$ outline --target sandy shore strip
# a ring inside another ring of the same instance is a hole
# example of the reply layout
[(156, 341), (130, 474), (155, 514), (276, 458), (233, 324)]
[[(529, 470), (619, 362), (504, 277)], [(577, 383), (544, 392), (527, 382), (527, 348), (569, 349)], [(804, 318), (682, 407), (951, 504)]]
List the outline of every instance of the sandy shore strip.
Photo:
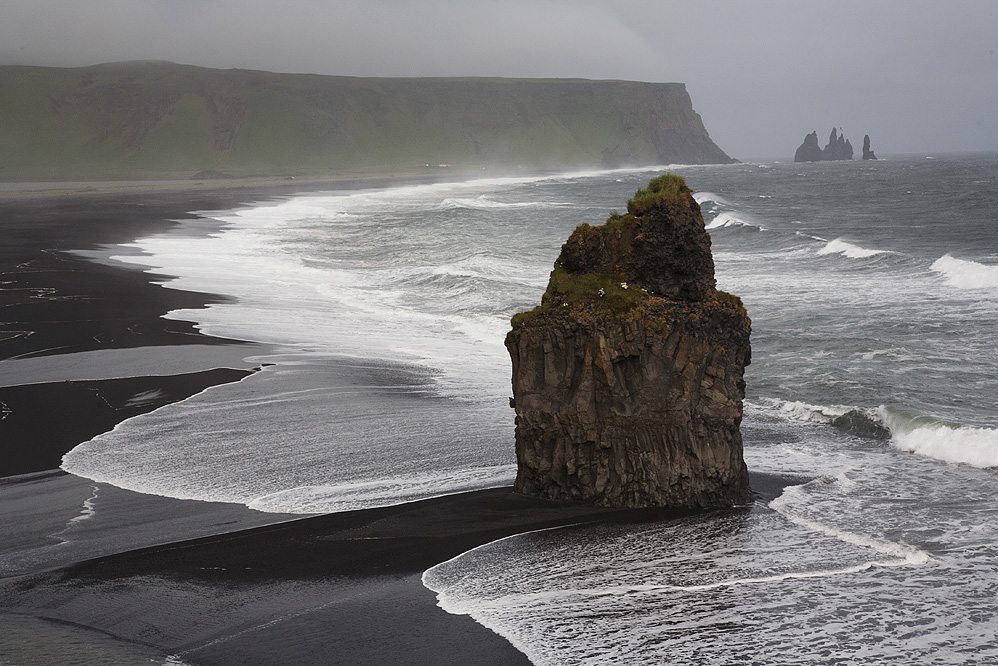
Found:
[[(321, 516), (102, 557), (55, 570), (0, 580), (0, 614), (17, 608), (19, 618), (32, 617), (38, 623), (57, 621), (176, 657), (189, 664), (529, 664), (524, 656), (503, 640), (464, 616), (450, 615), (437, 607), (434, 594), (419, 584), (424, 570), (480, 545), (526, 531), (583, 523), (679, 520), (690, 512), (609, 509), (526, 498), (507, 488), (471, 492), (390, 507)], [(778, 495), (784, 486), (800, 480), (754, 475), (752, 483), (763, 502)]]

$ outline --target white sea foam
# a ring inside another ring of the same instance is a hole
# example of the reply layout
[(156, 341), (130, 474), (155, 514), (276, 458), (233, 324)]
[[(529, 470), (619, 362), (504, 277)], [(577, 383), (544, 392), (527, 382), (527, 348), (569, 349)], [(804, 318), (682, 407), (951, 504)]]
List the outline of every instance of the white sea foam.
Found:
[(730, 227), (751, 227), (762, 230), (766, 228), (748, 221), (729, 212), (722, 212), (713, 219), (705, 228), (709, 230)]
[(887, 253), (887, 251), (881, 250), (870, 250), (845, 241), (841, 239), (836, 239), (827, 243), (824, 247), (817, 251), (817, 255), (820, 256), (831, 254), (840, 254), (846, 257), (854, 259), (867, 258), (878, 255)]
[(858, 408), (845, 406), (829, 406), (815, 405), (799, 401), (774, 400), (769, 402), (769, 406), (773, 406), (783, 416), (796, 420), (817, 423), (829, 423), (836, 418)]
[(961, 463), (981, 468), (998, 467), (998, 428), (973, 427), (949, 423), (929, 417), (914, 415), (882, 405), (875, 409), (840, 405), (830, 406), (814, 405), (798, 401), (771, 400), (759, 405), (759, 408), (772, 410), (789, 419), (805, 422), (830, 424), (840, 417), (850, 414), (869, 420), (872, 424), (881, 426), (889, 431), (891, 444), (896, 448), (951, 463)]
[(90, 497), (83, 502), (81, 510), (79, 514), (71, 519), (67, 524), (67, 528), (84, 521), (91, 519), (96, 514), (95, 505), (95, 501), (98, 497), (99, 491), (99, 487), (95, 485), (92, 488), (92, 493)]
[[(799, 506), (807, 507), (810, 498), (804, 493), (807, 486), (816, 483), (825, 484), (829, 482), (838, 483), (837, 479), (820, 479), (806, 484), (786, 487), (780, 496), (769, 503), (769, 507), (795, 524), (813, 530), (855, 546), (872, 549), (879, 553), (897, 559), (893, 561), (871, 562), (870, 566), (920, 565), (929, 562), (931, 558), (926, 552), (906, 544), (889, 541), (884, 539), (839, 528), (808, 517), (805, 512), (798, 510)], [(849, 488), (855, 485), (851, 481), (843, 485)]]
[(266, 512), (303, 514), (336, 512), (395, 505), (413, 501), (485, 488), (501, 487), (511, 485), (516, 475), (515, 465), (473, 468), (440, 473), (390, 477), (367, 481), (332, 485), (299, 487), (283, 490), (248, 501), (249, 508)]
[(925, 417), (912, 416), (881, 405), (878, 411), (881, 418), (892, 434), (891, 444), (901, 450), (915, 453), (951, 463), (961, 463), (981, 468), (998, 467), (998, 429), (964, 426), (951, 424)]
[(483, 195), (476, 198), (446, 198), (439, 204), (439, 208), (443, 210), (469, 209), (476, 210), (501, 209), (540, 208), (572, 207), (574, 204), (562, 202), (547, 202), (539, 201), (517, 202), (504, 202), (496, 201)]
[(693, 193), (693, 197), (701, 206), (708, 202), (712, 202), (725, 205), (729, 205), (729, 201), (717, 194), (707, 191), (699, 191)]
[(942, 274), (949, 285), (966, 290), (998, 289), (998, 266), (978, 263), (970, 260), (959, 259), (947, 254), (935, 261), (931, 266), (932, 271)]

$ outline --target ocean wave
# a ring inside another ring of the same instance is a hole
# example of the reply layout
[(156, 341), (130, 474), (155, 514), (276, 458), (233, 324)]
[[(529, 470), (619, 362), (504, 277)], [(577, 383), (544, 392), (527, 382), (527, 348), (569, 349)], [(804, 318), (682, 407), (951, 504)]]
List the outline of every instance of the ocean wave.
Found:
[[(769, 507), (794, 524), (810, 529), (852, 545), (872, 549), (879, 553), (897, 559), (893, 561), (868, 563), (871, 566), (921, 565), (931, 561), (928, 553), (907, 544), (890, 541), (871, 535), (856, 533), (823, 523), (807, 516), (805, 509), (812, 503), (806, 491), (810, 486), (835, 484), (840, 483), (839, 479), (821, 478), (805, 484), (787, 487), (780, 496), (770, 502)], [(850, 484), (844, 484), (847, 492)]]
[(574, 204), (563, 202), (544, 202), (540, 201), (524, 202), (502, 202), (493, 200), (483, 195), (473, 199), (453, 197), (444, 199), (437, 207), (441, 210), (453, 210), (464, 209), (477, 210), (500, 209), (542, 208), (570, 207)]
[(946, 278), (946, 283), (957, 288), (970, 290), (981, 289), (998, 289), (998, 266), (983, 264), (968, 260), (958, 259), (947, 254), (934, 262), (930, 267), (932, 271), (942, 274)]
[(708, 191), (693, 192), (693, 197), (701, 207), (705, 202), (711, 202), (720, 204), (729, 205), (728, 201), (719, 195)]
[(747, 221), (728, 212), (722, 212), (704, 227), (708, 230), (730, 227), (750, 227), (759, 230), (765, 230), (765, 228)]
[(818, 250), (817, 255), (820, 256), (831, 254), (841, 254), (846, 257), (854, 259), (866, 258), (887, 253), (887, 251), (881, 250), (873, 250), (867, 249), (840, 239), (836, 239), (827, 243), (822, 249)]
[(882, 405), (874, 409), (850, 406), (824, 406), (795, 401), (776, 400), (767, 405), (759, 405), (764, 409), (768, 408), (791, 420), (829, 425), (846, 434), (866, 439), (889, 441), (894, 448), (951, 463), (959, 463), (981, 468), (998, 467), (998, 429), (968, 426), (946, 422), (932, 417), (911, 414), (905, 411)]
[(980, 468), (998, 467), (998, 429), (967, 426), (949, 423), (928, 417), (911, 415), (882, 405), (877, 412), (891, 433), (891, 444), (900, 450), (915, 453), (951, 463), (961, 463)]
[(515, 476), (515, 465), (500, 465), (432, 474), (415, 475), (333, 485), (296, 487), (259, 497), (246, 504), (250, 509), (271, 513), (310, 514), (348, 511), (398, 505), (404, 503), (487, 488), (501, 487), (511, 485)]

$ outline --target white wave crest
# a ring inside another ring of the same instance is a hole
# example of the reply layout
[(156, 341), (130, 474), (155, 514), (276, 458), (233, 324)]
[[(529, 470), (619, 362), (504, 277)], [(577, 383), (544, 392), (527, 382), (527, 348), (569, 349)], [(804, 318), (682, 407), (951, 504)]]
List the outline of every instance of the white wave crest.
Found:
[(713, 202), (715, 203), (729, 205), (729, 202), (721, 196), (711, 192), (705, 191), (693, 193), (693, 197), (697, 202), (698, 204), (702, 205), (707, 202)]
[(845, 241), (841, 239), (836, 239), (827, 243), (822, 249), (818, 250), (817, 255), (821, 256), (836, 253), (852, 259), (866, 258), (887, 253), (887, 251), (881, 250), (872, 250), (861, 247)]
[(980, 468), (998, 467), (998, 429), (973, 427), (950, 424), (925, 417), (911, 416), (881, 405), (878, 411), (879, 416), (892, 433), (891, 443), (898, 449), (930, 457), (950, 463), (961, 463)]
[(514, 464), (430, 474), (397, 477), (325, 486), (306, 486), (284, 490), (260, 497), (247, 503), (249, 508), (265, 512), (302, 514), (338, 512), (387, 506), (474, 490), (511, 485), (516, 472)]
[(869, 548), (889, 557), (898, 558), (893, 561), (880, 561), (868, 564), (872, 566), (889, 566), (920, 565), (928, 562), (932, 559), (926, 552), (909, 545), (890, 541), (870, 535), (854, 533), (837, 527), (825, 524), (808, 517), (798, 507), (808, 507), (810, 502), (805, 490), (810, 484), (821, 483), (837, 483), (837, 479), (818, 479), (809, 483), (796, 486), (788, 486), (779, 497), (770, 502), (769, 507), (794, 524), (813, 530), (855, 546)]
[(817, 423), (830, 423), (836, 418), (842, 416), (851, 411), (855, 411), (858, 408), (846, 406), (829, 406), (815, 405), (799, 401), (791, 401), (775, 400), (774, 405), (778, 413), (793, 420)]
[(998, 289), (998, 266), (982, 264), (974, 261), (959, 259), (947, 254), (935, 261), (930, 267), (932, 271), (942, 274), (945, 278), (948, 285), (963, 289), (971, 290), (978, 289)]
[(998, 429), (967, 426), (949, 423), (929, 417), (914, 415), (882, 405), (875, 409), (839, 405), (833, 406), (812, 405), (804, 402), (775, 400), (769, 405), (759, 405), (762, 409), (770, 408), (782, 417), (797, 421), (824, 424), (832, 424), (840, 417), (850, 414), (858, 415), (890, 431), (890, 444), (900, 450), (918, 454), (950, 463), (961, 463), (980, 468), (998, 467)]
[(483, 195), (476, 198), (446, 198), (439, 204), (438, 209), (443, 210), (451, 210), (464, 209), (477, 210), (500, 209), (536, 208), (569, 207), (573, 204), (562, 202), (505, 202), (495, 201)]
[(729, 212), (723, 212), (713, 219), (705, 228), (709, 230), (722, 228), (739, 226), (752, 227), (764, 230), (764, 228), (740, 218)]

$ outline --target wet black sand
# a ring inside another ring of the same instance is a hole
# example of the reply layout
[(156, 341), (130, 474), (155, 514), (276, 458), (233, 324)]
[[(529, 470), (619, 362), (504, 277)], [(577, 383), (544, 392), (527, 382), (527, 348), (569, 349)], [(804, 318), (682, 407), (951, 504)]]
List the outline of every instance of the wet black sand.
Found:
[(5, 414), (0, 426), (5, 448), (0, 456), (0, 476), (18, 475), (58, 468), (65, 453), (81, 442), (108, 431), (121, 421), (189, 397), (211, 386), (238, 380), (248, 375), (252, 371), (226, 368), (217, 368), (181, 375), (135, 377), (86, 381), (68, 381), (0, 387), (0, 408)]
[[(466, 616), (450, 616), (435, 606), (435, 596), (420, 584), (421, 575), (427, 568), (483, 544), (505, 536), (555, 526), (606, 521), (678, 520), (688, 513), (653, 510), (614, 510), (529, 499), (506, 488), (472, 492), (385, 508), (326, 515), (232, 533), (120, 553), (37, 574), (0, 581), (0, 604), (28, 615), (70, 624), (194, 664), (529, 664), (525, 656)], [(789, 480), (757, 475), (751, 481), (763, 499), (775, 498)]]
[[(331, 603), (347, 611), (337, 626), (354, 628), (330, 642), (325, 626), (312, 628), (319, 643), (281, 634), (289, 624), (279, 621), (273, 630), (252, 630), (250, 643), (225, 640), (229, 663), (296, 663), (295, 650), (314, 650), (319, 663), (359, 663), (330, 655), (350, 641), (373, 645), (368, 639), (387, 630), (391, 635), (461, 656), (461, 663), (526, 663), (522, 655), (502, 639), (467, 618), (449, 615), (435, 607), (433, 595), (420, 584), (421, 565), (431, 566), (439, 552), (431, 547), (407, 564), (392, 564), (399, 553), (393, 549), (376, 558), (384, 570), (353, 575), (341, 560), (326, 561), (335, 548), (297, 550), (296, 528), (273, 535), (252, 533), (235, 553), (226, 551), (218, 557), (251, 557), (260, 577), (211, 579), (199, 553), (215, 544), (172, 545), (204, 534), (224, 534), (293, 517), (253, 511), (243, 506), (169, 499), (124, 491), (56, 471), (63, 453), (124, 419), (182, 398), (218, 383), (238, 380), (251, 370), (233, 363), (230, 348), (251, 355), (255, 349), (241, 342), (203, 336), (189, 323), (161, 318), (167, 311), (221, 301), (217, 296), (167, 289), (155, 283), (161, 277), (111, 262), (87, 260), (77, 252), (99, 254), (104, 247), (169, 230), (195, 210), (223, 209), (289, 192), (292, 186), (210, 192), (154, 192), (0, 199), (0, 487), (0, 618), (0, 663), (17, 656), (17, 663), (133, 663), (195, 645), (195, 637), (224, 637), (245, 630), (247, 622), (268, 625), (286, 612), (307, 619), (323, 617), (307, 609)], [(166, 555), (141, 575), (103, 568), (101, 559), (77, 566), (102, 569), (77, 579), (72, 569), (43, 575), (37, 571), (108, 553), (120, 553), (128, 562)], [(307, 535), (311, 543), (329, 545), (351, 540), (335, 536), (341, 526), (334, 516)], [(436, 657), (409, 659), (409, 648), (398, 641), (394, 651), (379, 655), (381, 663), (443, 663)], [(184, 553), (171, 571), (161, 568), (172, 552)], [(114, 349), (129, 357), (126, 369), (117, 366)], [(199, 350), (194, 360), (183, 358), (183, 346)], [(153, 350), (138, 364), (133, 348)], [(170, 374), (178, 357), (186, 372)], [(129, 557), (130, 549), (159, 544)], [(217, 364), (205, 350), (219, 348)], [(144, 374), (128, 374), (137, 365), (144, 365)], [(236, 537), (214, 537), (224, 545)], [(408, 630), (418, 618), (421, 631)], [(33, 360), (45, 356), (44, 368)]]

